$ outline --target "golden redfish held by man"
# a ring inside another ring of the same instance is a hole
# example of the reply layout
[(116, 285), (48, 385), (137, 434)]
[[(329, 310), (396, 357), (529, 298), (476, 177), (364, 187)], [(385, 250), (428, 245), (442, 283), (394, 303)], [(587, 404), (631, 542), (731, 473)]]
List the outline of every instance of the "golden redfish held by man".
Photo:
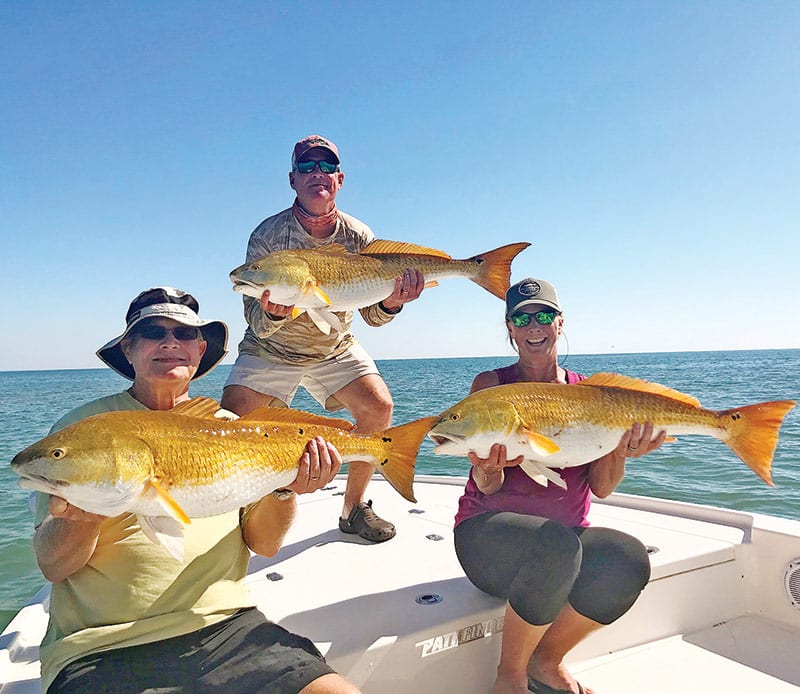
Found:
[(212, 416), (219, 406), (209, 398), (195, 398), (169, 411), (121, 411), (104, 413), (89, 417), (50, 435), (15, 455), (11, 465), (22, 487), (62, 497), (78, 508), (109, 517), (128, 512), (136, 514), (142, 529), (151, 540), (165, 546), (176, 558), (182, 556), (182, 526), (193, 517), (213, 516), (245, 506), (294, 481), (307, 441), (319, 435), (335, 445), (345, 461), (361, 460), (371, 463), (405, 499), (414, 500), (412, 482), (417, 451), (435, 417), (419, 420), (367, 436), (356, 433), (351, 422), (283, 408), (263, 408), (237, 420), (227, 421)]
[(686, 434), (708, 435), (721, 440), (765, 482), (772, 485), (771, 466), (780, 427), (785, 416), (797, 403), (793, 400), (766, 402), (717, 411), (702, 408), (695, 398), (661, 385), (616, 374), (598, 373), (578, 383), (569, 385), (533, 382), (502, 385), (477, 391), (444, 412), (428, 434), (436, 445), (434, 453), (466, 456), (470, 450), (485, 459), (493, 443), (506, 444), (508, 460), (523, 456), (522, 469), (539, 483), (546, 485), (548, 480), (563, 487), (565, 483), (556, 470), (585, 464), (597, 459), (616, 448), (623, 433), (635, 423), (653, 422), (655, 431), (664, 430), (671, 437)]
[(466, 277), (503, 300), (509, 287), (510, 267), (514, 257), (531, 244), (526, 242), (514, 243), (462, 260), (452, 258), (442, 251), (413, 244), (384, 240), (375, 240), (358, 253), (351, 253), (339, 244), (330, 244), (318, 248), (279, 250), (237, 268), (230, 273), (234, 291), (259, 299), (268, 288), (271, 302), (295, 307), (292, 318), (305, 311), (321, 331), (327, 334), (331, 328), (340, 329), (341, 322), (334, 312), (351, 311), (374, 304), (390, 296), (394, 288), (395, 278), (409, 268), (421, 271), (428, 286), (435, 286), (441, 278)]

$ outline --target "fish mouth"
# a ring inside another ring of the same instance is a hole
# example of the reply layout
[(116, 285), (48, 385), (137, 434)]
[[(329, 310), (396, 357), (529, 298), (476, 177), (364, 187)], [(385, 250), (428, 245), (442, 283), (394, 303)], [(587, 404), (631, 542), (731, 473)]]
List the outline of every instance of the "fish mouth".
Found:
[(236, 293), (239, 293), (256, 298), (260, 298), (264, 290), (257, 283), (244, 279), (231, 276), (233, 284), (232, 290)]
[(431, 440), (438, 446), (446, 445), (448, 443), (458, 443), (464, 441), (466, 437), (454, 435), (449, 435), (429, 433), (428, 435)]
[(18, 470), (16, 471), (20, 476), (18, 483), (19, 487), (23, 489), (58, 495), (60, 491), (70, 486), (68, 482), (63, 480), (58, 480), (31, 473), (24, 473)]
[(257, 287), (253, 282), (237, 277), (231, 276), (230, 278), (234, 285), (234, 292), (240, 287)]

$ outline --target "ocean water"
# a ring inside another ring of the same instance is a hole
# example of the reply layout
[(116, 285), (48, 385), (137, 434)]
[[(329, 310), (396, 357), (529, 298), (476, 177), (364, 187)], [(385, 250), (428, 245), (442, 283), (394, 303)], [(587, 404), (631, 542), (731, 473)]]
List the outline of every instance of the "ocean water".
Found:
[[(0, 610), (0, 630), (45, 582), (36, 566), (31, 549), (32, 521), (28, 506), (28, 493), (18, 488), (17, 478), (7, 465), (18, 451), (45, 435), (52, 423), (77, 404), (127, 388), (128, 382), (107, 369), (54, 371), (0, 372)], [(786, 417), (773, 464), (774, 489), (764, 484), (722, 443), (708, 436), (686, 436), (643, 458), (630, 462), (619, 491), (800, 519), (800, 411), (796, 408)], [(657, 382), (696, 396), (706, 408), (719, 409), (775, 399), (800, 399), (800, 349), (752, 351), (661, 353), (569, 356), (564, 366), (586, 374), (608, 370)], [(481, 371), (511, 363), (511, 357), (486, 358), (420, 359), (382, 361), (378, 364), (395, 400), (395, 424), (440, 412), (467, 395), (473, 376)], [(465, 459), (432, 455), (433, 444), (426, 439), (421, 448), (417, 464), (419, 474), (466, 475), (469, 466)], [(192, 394), (219, 397), (230, 366), (221, 366), (192, 386)], [(302, 390), (292, 406), (322, 413), (322, 409)]]

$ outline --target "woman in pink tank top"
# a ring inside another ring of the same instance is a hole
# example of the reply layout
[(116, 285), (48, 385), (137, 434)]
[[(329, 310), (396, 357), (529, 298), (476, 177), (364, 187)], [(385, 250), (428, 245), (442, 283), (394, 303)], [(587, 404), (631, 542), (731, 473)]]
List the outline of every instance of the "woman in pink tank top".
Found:
[[(617, 449), (593, 462), (559, 471), (567, 484), (566, 491), (554, 485), (540, 486), (520, 469), (521, 457), (507, 461), (505, 447), (496, 443), (485, 460), (470, 453), (472, 468), (456, 517), (455, 542), (457, 555), (470, 581), (483, 591), (507, 599), (500, 660), (492, 694), (536, 692), (543, 694), (592, 694), (572, 677), (562, 661), (568, 652), (591, 632), (616, 620), (632, 606), (649, 579), (650, 565), (645, 546), (636, 538), (612, 529), (590, 527), (587, 519), (592, 493), (601, 498), (611, 494), (624, 477), (626, 457), (638, 457), (658, 448), (664, 440), (664, 431), (654, 435), (652, 423), (636, 424), (622, 436)], [(557, 343), (565, 322), (555, 289), (549, 282), (528, 278), (512, 286), (506, 294), (506, 323), (509, 337), (519, 354), (517, 363), (475, 376), (470, 392), (508, 383), (529, 382), (575, 383), (584, 377), (558, 365)]]

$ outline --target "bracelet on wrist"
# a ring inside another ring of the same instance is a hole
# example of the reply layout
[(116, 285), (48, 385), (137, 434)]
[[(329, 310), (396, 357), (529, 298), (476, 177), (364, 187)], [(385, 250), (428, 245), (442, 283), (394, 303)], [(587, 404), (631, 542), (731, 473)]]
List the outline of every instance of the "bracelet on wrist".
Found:
[(402, 310), (403, 306), (401, 305), (394, 309), (389, 309), (381, 300), (378, 304), (379, 308), (384, 312), (390, 315), (396, 315)]
[(280, 488), (273, 491), (272, 494), (276, 499), (280, 501), (284, 501), (289, 499), (295, 495), (295, 493), (293, 490), (286, 488)]

